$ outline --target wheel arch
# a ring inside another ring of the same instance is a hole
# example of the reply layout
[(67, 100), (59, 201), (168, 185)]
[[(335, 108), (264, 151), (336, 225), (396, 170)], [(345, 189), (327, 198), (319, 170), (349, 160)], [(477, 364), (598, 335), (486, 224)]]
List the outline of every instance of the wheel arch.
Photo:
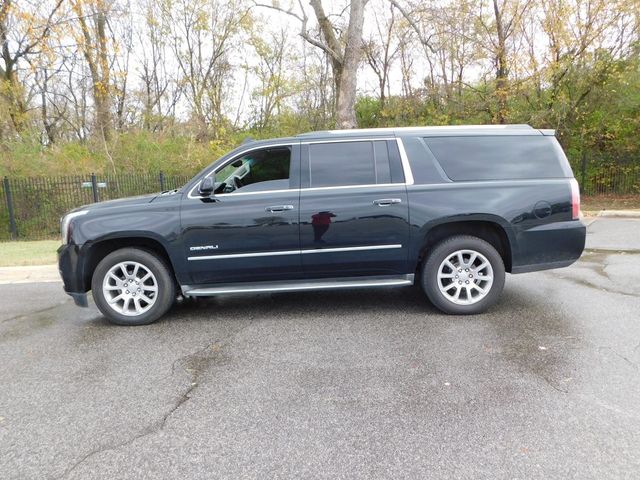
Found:
[(94, 271), (101, 260), (114, 251), (124, 248), (139, 248), (150, 252), (156, 255), (164, 261), (170, 269), (172, 277), (178, 286), (175, 267), (172, 261), (167, 248), (162, 241), (152, 236), (139, 234), (132, 235), (104, 237), (86, 244), (83, 249), (82, 284), (85, 292), (91, 289), (91, 282)]
[(471, 235), (483, 239), (492, 245), (502, 257), (506, 271), (511, 273), (515, 244), (514, 235), (510, 226), (504, 219), (491, 215), (464, 215), (431, 222), (423, 228), (418, 236), (419, 240), (417, 253), (416, 270), (420, 268), (423, 260), (432, 247), (444, 239), (456, 235)]

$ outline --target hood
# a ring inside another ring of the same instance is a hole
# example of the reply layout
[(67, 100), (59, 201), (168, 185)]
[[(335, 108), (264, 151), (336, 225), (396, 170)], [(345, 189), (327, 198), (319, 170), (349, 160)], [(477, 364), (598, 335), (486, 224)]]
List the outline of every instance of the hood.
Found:
[(159, 193), (116, 199), (85, 205), (76, 210), (99, 211), (108, 209), (148, 204), (158, 197)]

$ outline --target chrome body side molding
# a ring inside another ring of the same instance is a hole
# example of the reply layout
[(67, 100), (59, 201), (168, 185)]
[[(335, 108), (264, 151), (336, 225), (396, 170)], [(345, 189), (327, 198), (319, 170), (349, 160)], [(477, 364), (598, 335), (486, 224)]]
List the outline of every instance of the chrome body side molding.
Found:
[(390, 244), (388, 245), (377, 245), (348, 247), (326, 248), (320, 248), (297, 250), (289, 250), (258, 252), (231, 254), (192, 256), (188, 257), (188, 261), (240, 258), (274, 256), (290, 255), (309, 254), (331, 253), (376, 250), (397, 249), (402, 248), (402, 244)]

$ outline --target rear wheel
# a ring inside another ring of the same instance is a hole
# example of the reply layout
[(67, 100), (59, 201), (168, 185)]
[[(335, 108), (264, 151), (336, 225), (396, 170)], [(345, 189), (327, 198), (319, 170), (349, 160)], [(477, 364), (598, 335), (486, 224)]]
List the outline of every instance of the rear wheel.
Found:
[(125, 248), (113, 252), (105, 257), (95, 269), (92, 280), (92, 291), (95, 303), (101, 312), (113, 323), (121, 325), (144, 325), (154, 322), (164, 314), (171, 306), (175, 298), (175, 285), (169, 268), (163, 260), (151, 252), (136, 248)]
[(443, 312), (451, 314), (475, 314), (483, 312), (497, 300), (504, 286), (505, 276), (504, 264), (500, 255), (492, 245), (477, 237), (462, 235), (448, 238), (436, 245), (425, 260), (421, 274), (421, 282), (424, 290), (431, 302)]

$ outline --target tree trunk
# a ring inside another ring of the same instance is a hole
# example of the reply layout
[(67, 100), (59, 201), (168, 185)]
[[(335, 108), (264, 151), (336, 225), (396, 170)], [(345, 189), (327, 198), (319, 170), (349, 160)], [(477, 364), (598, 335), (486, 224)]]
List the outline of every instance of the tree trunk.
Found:
[(106, 142), (112, 138), (112, 131), (110, 77), (110, 72), (107, 31), (107, 6), (104, 0), (95, 0), (95, 12), (90, 16), (94, 18), (94, 28), (90, 28), (80, 2), (76, 0), (72, 3), (72, 7), (76, 13), (84, 41), (81, 45), (82, 52), (86, 60), (91, 75), (95, 117), (95, 126), (101, 137)]
[(503, 23), (502, 13), (499, 8), (497, 0), (493, 0), (493, 3), (498, 41), (495, 60), (496, 64), (496, 87), (497, 109), (495, 116), (495, 120), (501, 124), (506, 123), (506, 119), (508, 107), (507, 103), (508, 99), (508, 73), (505, 31)]
[(4, 80), (5, 85), (1, 87), (6, 98), (8, 103), (9, 115), (13, 128), (17, 133), (21, 133), (26, 128), (26, 107), (24, 99), (24, 92), (23, 87), (19, 81), (16, 70), (11, 69), (6, 72), (6, 77)]
[(47, 69), (45, 68), (43, 71), (43, 79), (41, 89), (41, 116), (44, 129), (47, 137), (46, 142), (47, 146), (53, 144), (55, 140), (54, 135), (54, 124), (50, 121), (48, 111), (48, 101), (47, 97), (48, 91), (48, 84), (49, 78)]
[(362, 33), (363, 29), (365, 0), (352, 0), (350, 6), (350, 15), (341, 73), (338, 86), (336, 106), (336, 124), (338, 128), (348, 129), (357, 127), (357, 122), (355, 109), (357, 77), (357, 71), (360, 63), (362, 47)]
[(0, 6), (0, 37), (1, 57), (5, 67), (0, 66), (0, 94), (6, 99), (9, 117), (14, 130), (19, 133), (24, 129), (26, 109), (23, 88), (19, 81), (16, 70), (16, 64), (19, 57), (17, 54), (12, 55), (10, 50), (8, 18), (12, 5), (12, 0), (3, 0)]
[(97, 5), (98, 9), (96, 17), (96, 30), (97, 36), (96, 41), (98, 49), (97, 56), (99, 78), (94, 80), (94, 100), (96, 104), (96, 121), (98, 129), (101, 133), (104, 140), (109, 141), (112, 136), (111, 102), (110, 91), (110, 71), (107, 41), (106, 24), (107, 20), (106, 13), (106, 6), (102, 0), (98, 0)]
[(94, 99), (96, 114), (96, 127), (105, 141), (109, 141), (112, 137), (110, 99), (108, 94), (99, 84), (94, 86)]

